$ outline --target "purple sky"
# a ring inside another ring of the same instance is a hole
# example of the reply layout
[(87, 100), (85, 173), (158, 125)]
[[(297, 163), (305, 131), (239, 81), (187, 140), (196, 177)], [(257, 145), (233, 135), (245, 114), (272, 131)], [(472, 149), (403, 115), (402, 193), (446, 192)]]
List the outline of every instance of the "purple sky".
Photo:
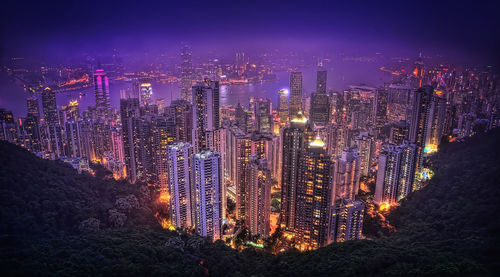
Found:
[(380, 1), (334, 1), (330, 0), (286, 1), (253, 0), (249, 1), (186, 1), (182, 0), (160, 1), (98, 1), (94, 0), (80, 1), (38, 1), (16, 0), (1, 4), (0, 59), (4, 60), (13, 55), (49, 57), (96, 51), (118, 47), (122, 52), (151, 51), (177, 48), (181, 40), (188, 41), (201, 51), (216, 49), (223, 51), (238, 48), (265, 48), (271, 45), (289, 45), (295, 48), (308, 47), (315, 45), (342, 44), (348, 49), (362, 49), (394, 51), (402, 49), (437, 53), (489, 63), (497, 63), (496, 49), (500, 49), (498, 31), (500, 26), (497, 14), (499, 4), (496, 0), (476, 1), (402, 1), (398, 0)]

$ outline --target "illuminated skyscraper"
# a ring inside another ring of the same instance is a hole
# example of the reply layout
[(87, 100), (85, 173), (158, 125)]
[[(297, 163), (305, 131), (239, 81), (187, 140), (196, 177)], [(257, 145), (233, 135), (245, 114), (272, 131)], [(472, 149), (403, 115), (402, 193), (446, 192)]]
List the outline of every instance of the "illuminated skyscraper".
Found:
[(71, 100), (67, 106), (63, 106), (62, 109), (63, 114), (64, 116), (64, 120), (62, 118), (61, 121), (76, 121), (79, 120), (80, 116), (79, 108), (79, 104), (77, 100)]
[(282, 184), (281, 222), (280, 224), (289, 231), (293, 231), (295, 227), (295, 223), (297, 199), (298, 178), (300, 173), (298, 169), (300, 156), (301, 151), (306, 148), (309, 143), (313, 138), (313, 134), (307, 124), (307, 118), (300, 112), (290, 120), (290, 127), (284, 129), (283, 133)]
[(434, 93), (432, 99), (430, 110), (430, 114), (428, 122), (428, 134), (426, 141), (426, 152), (436, 151), (441, 141), (441, 139), (444, 134), (444, 127), (446, 112), (446, 99)]
[(192, 135), (194, 151), (195, 153), (209, 149), (214, 149), (216, 136), (215, 135), (216, 130), (220, 128), (219, 95), (219, 83), (205, 80), (205, 82), (201, 82), (192, 88), (193, 100), (193, 135)]
[(247, 194), (245, 208), (245, 224), (252, 235), (260, 235), (263, 237), (269, 236), (270, 226), (270, 213), (271, 191), (271, 177), (269, 169), (267, 167), (267, 161), (264, 159), (257, 159), (254, 155), (246, 169), (246, 188)]
[(65, 123), (66, 145), (67, 149), (66, 151), (66, 155), (73, 158), (82, 157), (81, 141), (80, 137), (81, 133), (80, 130), (79, 123), (74, 121), (69, 121)]
[(249, 120), (247, 111), (244, 108), (239, 102), (238, 104), (235, 111), (235, 119), (236, 123), (235, 124), (245, 133), (247, 133), (248, 129), (248, 122)]
[(94, 87), (96, 103), (96, 111), (98, 116), (102, 118), (103, 117), (107, 117), (109, 113), (110, 109), (110, 100), (109, 81), (105, 71), (101, 68), (98, 68), (94, 73)]
[[(418, 173), (422, 169), (423, 157), (424, 150), (426, 145), (425, 144), (428, 140), (429, 132), (428, 123), (430, 119), (431, 108), (431, 104), (433, 93), (433, 88), (429, 86), (425, 86), (415, 90), (412, 101), (412, 111), (410, 127), (409, 132), (409, 138), (410, 142), (416, 144), (417, 148), (416, 173)], [(419, 184), (415, 183), (414, 190), (419, 189)]]
[(360, 159), (360, 176), (368, 176), (370, 172), (372, 158), (374, 155), (374, 148), (375, 144), (374, 141), (374, 137), (368, 134), (368, 132), (361, 132), (359, 136), (354, 139), (354, 142), (357, 147), (359, 153)]
[(182, 99), (191, 103), (193, 102), (191, 90), (193, 78), (192, 52), (190, 46), (184, 45), (181, 52), (181, 97)]
[(153, 165), (155, 173), (152, 179), (162, 188), (167, 188), (168, 184), (167, 155), (168, 145), (175, 141), (175, 127), (173, 122), (170, 117), (164, 116), (156, 116), (151, 119), (152, 121), (152, 129), (153, 141), (152, 145)]
[(220, 154), (211, 150), (205, 150), (200, 153), (193, 155), (193, 178), (194, 200), (194, 212), (195, 230), (197, 234), (210, 238), (214, 241), (221, 238), (222, 214), (222, 201), (221, 197), (222, 183), (220, 163)]
[(58, 116), (55, 92), (51, 89), (47, 87), (42, 93), (42, 102), (44, 121), (47, 125), (52, 126), (58, 123)]
[(291, 72), (290, 77), (290, 87), (289, 110), (289, 116), (290, 118), (294, 118), (298, 113), (298, 112), (302, 110), (302, 89), (303, 91), (302, 82), (302, 72)]
[(32, 115), (38, 118), (40, 118), (39, 104), (38, 100), (39, 99), (34, 96), (27, 98), (27, 113), (28, 115)]
[(170, 197), (171, 223), (175, 228), (191, 228), (194, 224), (192, 217), (192, 195), (191, 181), (192, 167), (191, 163), (192, 147), (189, 143), (179, 142), (168, 146), (167, 154), (168, 176), (168, 182)]
[(124, 149), (124, 154), (127, 176), (130, 182), (134, 183), (137, 179), (138, 167), (138, 145), (139, 141), (138, 118), (140, 117), (139, 98), (121, 98), (120, 101), (120, 111), (122, 126), (123, 143)]
[(186, 100), (179, 99), (171, 102), (170, 106), (166, 107), (166, 113), (172, 115), (174, 119), (175, 129), (175, 141), (190, 142), (192, 141), (192, 128), (193, 120), (192, 118), (193, 114), (192, 109), (192, 105)]
[(392, 125), (391, 129), (390, 138), (391, 142), (396, 145), (401, 144), (404, 140), (408, 139), (408, 124), (403, 120), (396, 122)]
[(277, 93), (279, 93), (278, 106), (278, 113), (281, 127), (284, 127), (288, 125), (289, 121), (289, 90), (287, 89), (282, 89)]
[(270, 134), (273, 130), (273, 120), (271, 112), (272, 112), (272, 105), (270, 99), (266, 98), (258, 98), (254, 100), (255, 118), (255, 130), (261, 133), (266, 133)]
[(323, 141), (317, 136), (316, 139), (309, 143), (308, 149), (301, 152), (301, 157), (299, 158), (297, 195), (295, 225), (295, 234), (301, 248), (308, 249), (316, 249), (327, 244), (332, 184), (331, 179), (333, 171), (333, 164), (326, 152), (325, 145)]
[(143, 106), (149, 106), (153, 104), (152, 99), (153, 92), (152, 88), (151, 83), (141, 83), (140, 86), (140, 105)]
[(379, 89), (375, 91), (375, 97), (373, 105), (373, 114), (374, 124), (378, 131), (387, 123), (387, 112), (388, 98), (388, 94), (387, 90), (383, 89)]
[(335, 158), (341, 155), (343, 150), (348, 146), (348, 131), (346, 127), (341, 125), (333, 125), (333, 124), (328, 127), (327, 132), (327, 143), (328, 145), (327, 150), (329, 155), (333, 158)]
[(41, 151), (40, 130), (40, 116), (39, 103), (36, 97), (32, 96), (27, 99), (27, 116), (24, 122), (24, 128), (31, 141), (31, 151), (37, 152)]
[(327, 126), (330, 120), (330, 112), (331, 114), (330, 106), (330, 102), (329, 95), (325, 93), (311, 93), (310, 110), (310, 119), (313, 124), (320, 126)]
[(226, 153), (229, 159), (226, 165), (228, 167), (230, 179), (235, 186), (236, 200), (236, 204), (235, 215), (237, 219), (245, 220), (245, 206), (247, 197), (246, 186), (247, 181), (246, 179), (247, 175), (246, 174), (247, 166), (250, 161), (251, 153), (251, 142), (246, 133), (237, 127), (234, 127), (229, 129)]
[(327, 76), (327, 71), (321, 68), (317, 71), (317, 82), (316, 93), (321, 94), (326, 94)]
[(374, 202), (380, 205), (384, 203), (387, 204), (392, 204), (397, 202), (407, 196), (409, 192), (411, 192), (414, 181), (415, 171), (415, 163), (416, 145), (405, 142), (400, 145), (385, 145), (384, 150), (379, 156), (378, 165), (378, 171), (376, 181), (376, 186)]
[(364, 218), (364, 208), (365, 206), (363, 202), (346, 199), (337, 199), (331, 209), (331, 215), (328, 236), (328, 243), (338, 242), (342, 242), (350, 240), (362, 239), (362, 229)]
[(354, 200), (357, 194), (359, 189), (360, 171), (361, 161), (358, 152), (357, 147), (350, 147), (352, 148), (347, 148), (342, 151), (342, 155), (336, 160), (335, 165), (334, 179), (335, 195), (336, 199), (340, 198), (344, 198)]

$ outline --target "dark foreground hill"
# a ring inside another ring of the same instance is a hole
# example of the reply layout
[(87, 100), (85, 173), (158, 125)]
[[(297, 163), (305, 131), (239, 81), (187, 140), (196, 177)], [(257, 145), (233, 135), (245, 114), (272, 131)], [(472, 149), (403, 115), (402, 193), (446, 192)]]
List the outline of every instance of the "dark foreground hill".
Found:
[(247, 249), (240, 253), (227, 247), (220, 242), (210, 243), (199, 237), (162, 230), (153, 215), (155, 209), (150, 190), (143, 186), (114, 181), (101, 174), (96, 177), (77, 173), (68, 166), (61, 163), (39, 159), (21, 148), (0, 141), (0, 271), (3, 276), (13, 275), (106, 276), (197, 276), (201, 275), (222, 276), (343, 276), (458, 275), (491, 276), (499, 274), (499, 253), (500, 147), (499, 130), (471, 138), (467, 142), (444, 145), (432, 162), (436, 174), (427, 187), (411, 195), (387, 217), (397, 230), (394, 234), (371, 241), (365, 240), (335, 244), (315, 251), (302, 253), (291, 252), (274, 255), (261, 251)]

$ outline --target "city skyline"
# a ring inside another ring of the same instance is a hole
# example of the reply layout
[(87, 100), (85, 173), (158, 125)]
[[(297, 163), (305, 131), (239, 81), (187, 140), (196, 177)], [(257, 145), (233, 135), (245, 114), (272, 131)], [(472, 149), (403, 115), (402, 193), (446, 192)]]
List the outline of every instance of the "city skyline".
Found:
[[(77, 213), (71, 231), (60, 236), (110, 233), (105, 230), (153, 230), (161, 235), (143, 232), (152, 241), (162, 236), (161, 246), (183, 253), (182, 263), (196, 262), (199, 271), (209, 276), (218, 257), (199, 258), (207, 247), (253, 255), (295, 254), (316, 257), (325, 249), (339, 250), (325, 262), (328, 268), (349, 255), (374, 255), (343, 250), (366, 243), (382, 245), (400, 232), (419, 233), (420, 228), (428, 228), (437, 235), (459, 217), (473, 216), (452, 205), (459, 200), (425, 195), (443, 193), (436, 183), (461, 182), (457, 177), (470, 171), (442, 174), (451, 167), (441, 160), (456, 147), (497, 132), (500, 125), (500, 79), (495, 45), (500, 47), (492, 1), (468, 4), (469, 10), (446, 0), (438, 3), (360, 2), (352, 4), (323, 1), (310, 1), (235, 3), (226, 1), (149, 3), (107, 2), (99, 6), (91, 0), (81, 5), (66, 2), (28, 5), (23, 11), (17, 3), (9, 3), (13, 13), (5, 17), (0, 38), (9, 37), (0, 47), (0, 146), (27, 152), (33, 161), (25, 175), (44, 169), (43, 163), (66, 169), (65, 177), (48, 168), (54, 179), (48, 186), (57, 188), (70, 179), (76, 194), (85, 181), (91, 184), (80, 201), (36, 200), (28, 203), (31, 210), (52, 208), (74, 202), (81, 206), (49, 213), (40, 212), (41, 218), (49, 214), (55, 226)], [(361, 273), (378, 274), (370, 269), (391, 260), (377, 254)], [(428, 217), (425, 210), (454, 209), (458, 215)], [(85, 209), (84, 197), (109, 199)], [(417, 256), (413, 241), (396, 240), (409, 245), (404, 255)], [(460, 242), (442, 242), (451, 253)], [(484, 162), (469, 171), (498, 166)], [(470, 184), (471, 197), (483, 195), (475, 191), (477, 184)], [(462, 264), (461, 260), (442, 258), (448, 264)], [(4, 172), (7, 181), (22, 177)], [(32, 186), (50, 179), (45, 173)], [(47, 20), (35, 25), (43, 11)], [(408, 222), (405, 213), (418, 214)], [(461, 19), (469, 14), (469, 25)], [(20, 200), (9, 209), (24, 204)]]

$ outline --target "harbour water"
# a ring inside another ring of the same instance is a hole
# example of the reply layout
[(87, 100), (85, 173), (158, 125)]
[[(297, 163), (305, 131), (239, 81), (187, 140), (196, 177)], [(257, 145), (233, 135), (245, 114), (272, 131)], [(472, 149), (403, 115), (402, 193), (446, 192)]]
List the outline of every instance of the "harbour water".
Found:
[[(380, 64), (372, 63), (352, 63), (345, 63), (340, 66), (327, 68), (328, 72), (328, 89), (338, 90), (342, 90), (353, 84), (363, 84), (373, 86), (378, 86), (390, 80), (390, 75), (378, 69)], [(250, 84), (230, 85), (225, 85), (221, 86), (220, 97), (220, 103), (222, 106), (231, 105), (235, 105), (239, 102), (243, 105), (247, 104), (250, 97), (266, 97), (272, 100), (273, 106), (277, 105), (278, 91), (283, 88), (288, 88), (289, 84), (289, 72), (282, 71), (275, 73), (277, 77), (277, 81)], [(26, 112), (26, 99), (29, 95), (29, 92), (25, 91), (22, 86), (9, 78), (4, 71), (0, 75), (0, 108), (5, 108), (13, 111), (15, 116), (25, 116)], [(86, 89), (67, 92), (61, 92), (56, 94), (58, 107), (68, 104), (70, 100), (78, 100), (80, 104), (80, 111), (86, 110), (87, 107), (95, 104), (95, 96), (92, 87)], [(152, 84), (154, 100), (164, 98), (167, 106), (172, 99), (177, 99), (180, 95), (180, 83), (155, 83)], [(111, 104), (114, 108), (119, 109), (120, 91), (131, 88), (131, 83), (123, 81), (115, 81), (110, 83), (110, 92)], [(307, 95), (314, 91), (316, 84), (316, 68), (305, 68), (300, 70), (303, 72), (303, 93)]]

